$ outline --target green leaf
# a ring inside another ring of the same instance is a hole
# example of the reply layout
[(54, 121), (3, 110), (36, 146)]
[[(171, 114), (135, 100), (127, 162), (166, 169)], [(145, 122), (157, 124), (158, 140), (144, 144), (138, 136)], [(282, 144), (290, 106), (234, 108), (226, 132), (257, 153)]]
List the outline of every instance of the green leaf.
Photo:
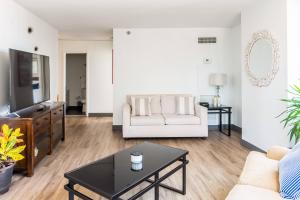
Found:
[(295, 142), (298, 142), (300, 139), (300, 86), (296, 85), (292, 85), (288, 91), (288, 93), (294, 95), (292, 96), (294, 97), (281, 99), (281, 101), (286, 103), (287, 105), (286, 110), (280, 113), (277, 117), (282, 117), (283, 115), (283, 120), (282, 118), (281, 123), (283, 123), (284, 128), (290, 128), (288, 134), (291, 142), (294, 139)]
[(11, 153), (16, 154), (20, 153), (24, 150), (26, 146), (24, 144), (23, 146), (19, 146), (9, 151), (8, 153)]

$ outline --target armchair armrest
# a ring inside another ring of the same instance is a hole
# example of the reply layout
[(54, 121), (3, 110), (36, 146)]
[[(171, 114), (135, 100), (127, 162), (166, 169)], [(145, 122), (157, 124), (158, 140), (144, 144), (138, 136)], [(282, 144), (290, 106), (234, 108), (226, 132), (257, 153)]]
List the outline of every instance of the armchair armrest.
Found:
[(130, 122), (131, 108), (129, 104), (127, 102), (123, 107), (123, 126), (130, 126)]
[(274, 160), (279, 160), (283, 158), (290, 150), (290, 149), (284, 147), (278, 146), (274, 146), (270, 148), (267, 152), (267, 157)]
[(206, 124), (207, 126), (208, 122), (207, 108), (198, 104), (195, 104), (195, 115), (200, 118), (201, 122), (201, 124)]

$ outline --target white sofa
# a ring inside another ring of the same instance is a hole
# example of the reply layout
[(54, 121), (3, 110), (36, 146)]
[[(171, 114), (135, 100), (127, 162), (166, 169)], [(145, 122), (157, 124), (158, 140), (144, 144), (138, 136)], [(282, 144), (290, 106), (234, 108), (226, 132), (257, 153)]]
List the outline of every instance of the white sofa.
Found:
[[(123, 138), (141, 138), (145, 137), (149, 138), (170, 137), (208, 137), (207, 108), (201, 106), (195, 103), (195, 115), (176, 115), (176, 96), (193, 96), (191, 95), (183, 94), (179, 94), (173, 95), (169, 94), (167, 95), (127, 95), (127, 102), (124, 106), (123, 111)], [(152, 116), (131, 116), (131, 96), (140, 97), (151, 97), (151, 108)]]

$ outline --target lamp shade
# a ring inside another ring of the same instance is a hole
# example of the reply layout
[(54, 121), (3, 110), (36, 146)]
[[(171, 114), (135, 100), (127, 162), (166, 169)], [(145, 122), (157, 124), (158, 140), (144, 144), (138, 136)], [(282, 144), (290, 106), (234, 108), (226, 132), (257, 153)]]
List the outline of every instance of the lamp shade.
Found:
[(211, 74), (209, 80), (209, 84), (213, 86), (222, 86), (226, 84), (227, 80), (227, 75), (223, 73), (213, 73), (215, 74)]

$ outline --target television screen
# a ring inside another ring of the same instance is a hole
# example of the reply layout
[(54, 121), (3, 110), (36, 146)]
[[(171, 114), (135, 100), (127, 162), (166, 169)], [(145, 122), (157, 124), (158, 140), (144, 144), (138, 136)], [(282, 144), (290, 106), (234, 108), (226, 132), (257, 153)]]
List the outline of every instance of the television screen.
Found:
[(16, 50), (10, 49), (10, 61), (11, 65), (10, 70), (10, 111), (13, 112), (29, 107), (42, 102), (46, 101), (50, 99), (50, 80), (49, 57)]

